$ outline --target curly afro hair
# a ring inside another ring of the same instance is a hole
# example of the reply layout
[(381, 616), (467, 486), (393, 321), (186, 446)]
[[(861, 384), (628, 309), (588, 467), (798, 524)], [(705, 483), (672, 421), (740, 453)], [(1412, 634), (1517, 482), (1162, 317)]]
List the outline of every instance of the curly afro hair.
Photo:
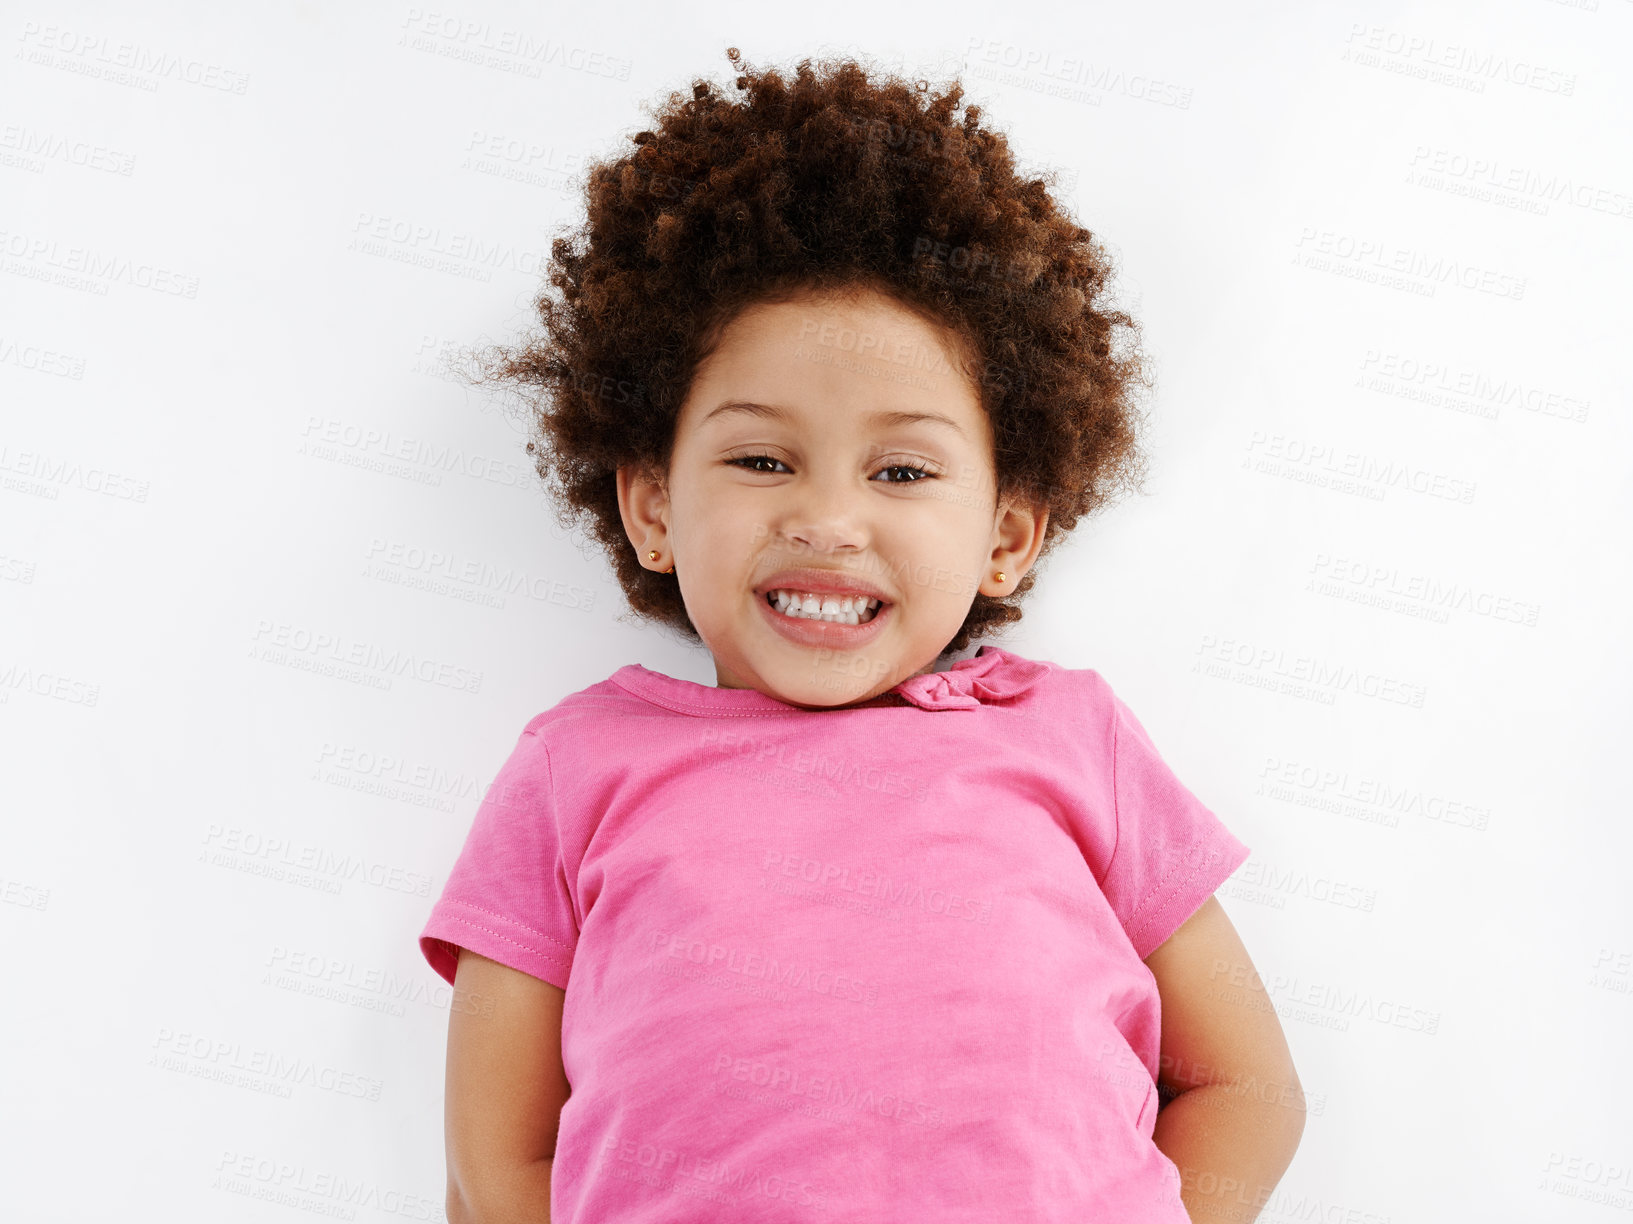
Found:
[[(623, 529), (615, 473), (623, 465), (667, 474), (677, 420), (695, 372), (733, 319), (751, 304), (873, 289), (940, 326), (977, 386), (992, 428), (997, 496), (1015, 495), (1050, 512), (1038, 561), (1084, 516), (1144, 479), (1139, 391), (1151, 386), (1135, 320), (1110, 304), (1111, 259), (1093, 235), (1067, 217), (1042, 179), (1019, 174), (1004, 135), (983, 127), (956, 80), (937, 93), (926, 83), (866, 69), (853, 58), (798, 63), (791, 81), (773, 68), (753, 72), (731, 47), (737, 96), (723, 97), (707, 81), (695, 80), (689, 97), (673, 92), (620, 154), (586, 163), (584, 224), (553, 241), (547, 279), (532, 303), (542, 326), (518, 347), (489, 346), (477, 380), (522, 391), (532, 413), (534, 467), (550, 488), (563, 527), (578, 517), (610, 558), (632, 610), (700, 644), (674, 576), (645, 568)], [(1018, 604), (1035, 582), (1036, 564), (1007, 598), (979, 594), (942, 657), (1023, 616)]]

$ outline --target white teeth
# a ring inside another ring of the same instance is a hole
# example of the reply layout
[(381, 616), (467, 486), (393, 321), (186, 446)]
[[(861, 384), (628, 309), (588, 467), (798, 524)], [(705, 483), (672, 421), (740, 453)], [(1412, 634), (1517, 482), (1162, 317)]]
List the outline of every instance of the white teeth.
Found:
[(783, 589), (777, 589), (767, 593), (767, 597), (774, 606), (785, 615), (856, 625), (872, 619), (880, 603), (878, 599), (870, 597), (842, 597), (830, 594), (818, 595)]

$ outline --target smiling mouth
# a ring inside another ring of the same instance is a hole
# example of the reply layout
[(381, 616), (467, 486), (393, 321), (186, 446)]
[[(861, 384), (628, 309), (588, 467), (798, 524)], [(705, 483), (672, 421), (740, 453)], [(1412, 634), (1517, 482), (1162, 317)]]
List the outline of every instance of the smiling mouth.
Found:
[(820, 620), (835, 623), (857, 625), (868, 623), (876, 617), (883, 604), (878, 598), (857, 596), (845, 597), (827, 595), (797, 599), (778, 591), (769, 591), (763, 598), (773, 610), (792, 619)]

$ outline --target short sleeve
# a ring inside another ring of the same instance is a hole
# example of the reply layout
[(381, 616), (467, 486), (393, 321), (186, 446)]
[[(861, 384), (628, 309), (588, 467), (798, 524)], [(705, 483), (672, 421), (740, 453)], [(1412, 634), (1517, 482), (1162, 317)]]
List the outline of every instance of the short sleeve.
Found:
[(1113, 694), (1113, 785), (1117, 828), (1115, 847), (1101, 888), (1142, 961), (1166, 941), (1248, 857), (1251, 851), (1172, 772), (1131, 710)]
[(545, 742), (529, 725), (483, 798), (457, 860), (419, 939), (420, 949), (433, 970), (453, 984), (459, 946), (565, 989), (578, 937), (578, 923), (562, 849), (549, 755)]

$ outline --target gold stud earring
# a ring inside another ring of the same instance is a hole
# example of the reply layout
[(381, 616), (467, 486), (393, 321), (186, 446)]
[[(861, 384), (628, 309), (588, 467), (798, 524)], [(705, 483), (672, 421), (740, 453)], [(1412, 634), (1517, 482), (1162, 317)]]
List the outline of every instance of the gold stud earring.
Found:
[[(659, 556), (658, 550), (653, 549), (648, 552), (649, 560), (656, 562)], [(661, 572), (666, 573), (674, 573), (674, 567), (672, 566)]]
[(1002, 571), (996, 572), (996, 581), (1003, 582), (1005, 577)]

